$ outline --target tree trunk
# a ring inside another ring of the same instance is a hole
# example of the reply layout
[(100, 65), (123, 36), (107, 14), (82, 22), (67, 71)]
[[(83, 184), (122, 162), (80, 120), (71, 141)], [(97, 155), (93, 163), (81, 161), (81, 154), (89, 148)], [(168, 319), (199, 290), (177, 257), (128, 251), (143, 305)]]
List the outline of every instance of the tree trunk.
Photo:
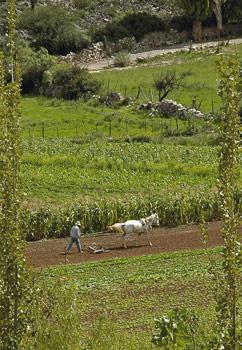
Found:
[(201, 20), (194, 20), (193, 23), (193, 33), (192, 31), (194, 41), (197, 42), (201, 42), (202, 40), (202, 24)]

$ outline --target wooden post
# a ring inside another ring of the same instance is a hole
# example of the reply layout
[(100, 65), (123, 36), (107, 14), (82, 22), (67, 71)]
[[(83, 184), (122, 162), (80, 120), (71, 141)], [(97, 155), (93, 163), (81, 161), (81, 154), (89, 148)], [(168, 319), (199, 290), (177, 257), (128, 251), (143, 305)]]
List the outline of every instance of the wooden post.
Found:
[(43, 121), (42, 126), (42, 137), (44, 140), (45, 136), (45, 125)]
[(128, 96), (127, 95), (127, 86), (125, 84), (124, 93), (124, 97)]
[(150, 97), (152, 104), (153, 102), (153, 96), (152, 89), (148, 90), (150, 91)]
[(107, 95), (109, 93), (110, 85), (110, 79), (108, 79), (107, 88)]
[(212, 98), (212, 113), (214, 116), (214, 102)]
[(109, 137), (112, 137), (112, 120), (110, 117), (109, 124)]
[(141, 91), (141, 87), (139, 85), (137, 94), (136, 99), (137, 100), (138, 100), (140, 96)]
[(60, 135), (59, 134), (59, 130), (58, 125), (56, 130), (57, 132), (57, 137), (59, 140)]
[(177, 132), (179, 132), (179, 128), (178, 119), (176, 116), (176, 126)]

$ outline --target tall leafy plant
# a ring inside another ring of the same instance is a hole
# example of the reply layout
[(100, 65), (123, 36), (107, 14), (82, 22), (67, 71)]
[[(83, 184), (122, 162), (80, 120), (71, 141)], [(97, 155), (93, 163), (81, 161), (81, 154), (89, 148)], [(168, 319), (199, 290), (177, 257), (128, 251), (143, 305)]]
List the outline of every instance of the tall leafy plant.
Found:
[(15, 39), (16, 33), (15, 27), (16, 11), (16, 5), (15, 0), (7, 0), (8, 25), (7, 34), (7, 54), (0, 53), (0, 192), (1, 203), (0, 214), (0, 350), (12, 350), (19, 349), (22, 337), (26, 324), (26, 312), (27, 308), (26, 301), (27, 290), (26, 277), (27, 273), (23, 251), (22, 237), (20, 227), (19, 186), (20, 150), (20, 109), (19, 105), (20, 99), (20, 77), (18, 65), (16, 61)]
[(240, 84), (240, 68), (238, 60), (232, 57), (227, 59), (221, 59), (218, 64), (220, 79), (219, 94), (222, 100), (221, 147), (219, 169), (219, 190), (222, 216), (223, 222), (222, 233), (224, 242), (223, 255), (223, 272), (224, 278), (221, 284), (222, 291), (218, 300), (218, 322), (219, 336), (218, 340), (221, 349), (232, 350), (239, 348), (238, 341), (238, 331), (239, 325), (238, 312), (239, 281), (241, 261), (241, 247), (238, 230), (239, 220), (239, 213), (236, 207), (234, 195), (236, 188), (236, 169), (238, 165), (240, 137), (239, 130), (239, 107), (241, 99)]

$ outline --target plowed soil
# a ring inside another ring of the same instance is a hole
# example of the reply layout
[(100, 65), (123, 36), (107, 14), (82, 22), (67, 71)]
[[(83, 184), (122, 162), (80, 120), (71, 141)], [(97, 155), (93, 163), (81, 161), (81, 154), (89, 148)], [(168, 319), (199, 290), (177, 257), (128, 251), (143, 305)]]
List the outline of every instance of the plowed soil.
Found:
[[(117, 234), (108, 234), (96, 236), (85, 236), (81, 237), (81, 241), (83, 254), (78, 253), (76, 246), (73, 246), (72, 251), (66, 256), (64, 252), (70, 239), (55, 239), (27, 243), (27, 260), (30, 265), (37, 267), (42, 267), (61, 264), (67, 264), (80, 263), (86, 261), (93, 261), (103, 259), (120, 258), (124, 257), (154, 254), (165, 252), (172, 252), (182, 250), (187, 250), (214, 247), (221, 245), (223, 243), (220, 231), (220, 223), (214, 222), (208, 225), (209, 240), (205, 246), (202, 241), (202, 235), (200, 229), (197, 225), (182, 226), (174, 228), (159, 228), (153, 229), (150, 235), (153, 246), (149, 246), (145, 235), (133, 235), (128, 238), (127, 243), (128, 249), (122, 248), (122, 238)], [(99, 254), (95, 254), (89, 251), (88, 247), (95, 242), (98, 247), (102, 247), (107, 251)]]

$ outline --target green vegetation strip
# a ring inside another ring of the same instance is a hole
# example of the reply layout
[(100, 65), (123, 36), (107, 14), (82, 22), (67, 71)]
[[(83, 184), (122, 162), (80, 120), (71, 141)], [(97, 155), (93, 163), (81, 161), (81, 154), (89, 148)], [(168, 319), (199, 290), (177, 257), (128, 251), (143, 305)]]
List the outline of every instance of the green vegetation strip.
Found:
[(79, 294), (79, 300), (84, 324), (88, 327), (102, 315), (109, 317), (123, 329), (131, 329), (136, 330), (144, 328), (149, 330), (153, 325), (154, 317), (158, 317), (172, 308), (183, 306), (202, 310), (206, 305), (207, 316), (213, 307), (213, 294), (211, 284), (211, 276), (209, 272), (210, 261), (213, 260), (213, 265), (216, 270), (221, 267), (220, 248), (212, 250), (201, 250), (154, 255), (121, 259), (115, 259), (98, 262), (84, 263), (77, 265), (60, 266), (44, 269), (41, 273), (41, 281), (50, 287), (57, 283), (67, 289), (74, 286)]
[(45, 237), (57, 237), (69, 235), (70, 226), (76, 219), (81, 220), (84, 232), (95, 232), (105, 230), (107, 226), (121, 220), (145, 217), (153, 211), (157, 211), (160, 217), (160, 224), (172, 226), (187, 223), (196, 222), (204, 211), (206, 219), (219, 218), (216, 188), (217, 149), (208, 147), (167, 146), (158, 144), (140, 144), (97, 142), (82, 144), (76, 144), (67, 139), (61, 140), (42, 140), (23, 143), (22, 179), (26, 193), (27, 205), (24, 215), (25, 230), (28, 239), (39, 239)]

